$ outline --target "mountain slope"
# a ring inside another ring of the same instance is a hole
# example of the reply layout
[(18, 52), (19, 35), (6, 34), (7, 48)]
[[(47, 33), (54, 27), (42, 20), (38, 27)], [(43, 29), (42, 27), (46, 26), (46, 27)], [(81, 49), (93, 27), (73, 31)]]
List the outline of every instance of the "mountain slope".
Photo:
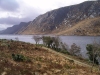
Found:
[[(88, 1), (75, 5), (64, 7), (50, 11), (44, 14), (39, 16), (31, 22), (24, 28), (22, 29), (24, 30), (18, 30), (17, 34), (50, 34), (63, 35), (61, 34), (66, 35), (100, 35), (100, 27), (99, 29), (100, 25), (99, 23), (100, 11), (100, 1)], [(87, 26), (89, 28), (86, 28)], [(85, 27), (86, 29), (84, 30)], [(92, 24), (94, 25), (91, 25)]]
[[(74, 26), (70, 27), (69, 29), (67, 28), (65, 30), (63, 29), (62, 30), (55, 30), (54, 33), (58, 32), (57, 35), (89, 35), (92, 36), (92, 35), (100, 35), (100, 17), (92, 18), (92, 19), (86, 19), (77, 23)], [(59, 31), (59, 32), (58, 32)]]
[[(88, 1), (77, 5), (74, 5), (66, 7), (61, 8), (51, 11), (39, 16), (29, 24), (27, 28), (21, 33), (19, 34), (57, 34), (57, 33), (59, 34), (64, 34), (69, 35), (66, 33), (69, 33), (66, 30), (69, 30), (70, 31), (69, 29), (74, 27), (77, 29), (75, 30), (79, 29), (75, 27), (77, 25), (77, 23), (81, 25), (79, 25), (81, 29), (82, 21), (86, 21), (89, 23), (86, 24), (87, 26), (90, 25), (90, 22), (88, 22), (89, 20), (93, 20), (92, 19), (100, 16), (100, 2), (98, 1)], [(83, 34), (82, 32), (82, 34), (79, 32), (80, 33), (76, 33), (74, 34), (72, 29), (71, 32), (68, 34), (71, 35), (89, 35), (92, 33), (91, 28), (92, 27), (88, 28), (88, 30), (85, 31), (88, 31), (89, 30), (89, 33), (87, 32), (85, 32), (89, 34)], [(93, 21), (94, 23), (93, 22), (94, 28), (96, 24), (95, 22), (97, 21)], [(97, 31), (99, 32), (100, 30), (99, 28)], [(100, 26), (99, 24), (98, 22), (98, 26)], [(67, 32), (62, 33), (64, 32), (63, 31), (65, 31)], [(95, 33), (95, 32), (96, 31), (92, 32)], [(95, 30), (97, 29), (93, 29)], [(100, 34), (97, 34), (99, 35), (100, 35)]]

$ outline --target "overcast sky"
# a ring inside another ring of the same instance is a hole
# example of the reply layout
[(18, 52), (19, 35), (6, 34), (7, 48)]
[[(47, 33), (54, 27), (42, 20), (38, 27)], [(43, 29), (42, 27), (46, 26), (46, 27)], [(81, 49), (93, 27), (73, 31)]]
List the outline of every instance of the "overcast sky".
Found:
[(67, 6), (80, 3), (85, 1), (87, 0), (0, 0), (0, 30), (2, 30), (13, 25), (19, 24), (21, 22), (26, 22), (31, 21), (36, 17), (39, 15), (51, 10), (66, 6)]

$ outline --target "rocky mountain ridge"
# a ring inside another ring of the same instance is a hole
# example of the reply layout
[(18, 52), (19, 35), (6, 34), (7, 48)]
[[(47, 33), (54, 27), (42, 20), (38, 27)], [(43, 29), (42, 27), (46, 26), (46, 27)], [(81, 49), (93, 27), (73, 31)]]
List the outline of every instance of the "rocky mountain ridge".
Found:
[[(17, 34), (48, 34), (63, 35), (100, 35), (100, 27), (99, 29), (100, 25), (99, 23), (100, 11), (100, 1), (88, 1), (75, 5), (64, 7), (50, 11), (44, 14), (39, 16), (26, 26), (23, 30), (19, 30)], [(90, 27), (88, 28), (84, 29), (86, 28), (84, 27)], [(96, 29), (96, 33), (95, 31)], [(85, 24), (82, 24), (83, 23)], [(78, 25), (79, 24), (81, 25)], [(92, 24), (94, 25), (91, 25)], [(87, 29), (89, 30), (86, 30)]]

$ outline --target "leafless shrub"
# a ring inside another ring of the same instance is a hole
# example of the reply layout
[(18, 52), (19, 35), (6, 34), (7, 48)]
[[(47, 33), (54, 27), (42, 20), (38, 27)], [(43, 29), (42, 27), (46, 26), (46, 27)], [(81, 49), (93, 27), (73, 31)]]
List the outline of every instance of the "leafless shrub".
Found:
[(33, 36), (34, 41), (35, 39), (36, 45), (37, 47), (37, 43), (38, 45), (41, 39), (41, 37), (39, 36)]
[(14, 40), (19, 41), (19, 38), (17, 37), (14, 38), (16, 39)]
[(71, 55), (80, 55), (81, 48), (74, 43), (71, 45), (71, 47), (70, 51), (69, 51)]
[(61, 49), (65, 50), (69, 50), (69, 46), (65, 43), (62, 43), (61, 41), (60, 46), (61, 44)]

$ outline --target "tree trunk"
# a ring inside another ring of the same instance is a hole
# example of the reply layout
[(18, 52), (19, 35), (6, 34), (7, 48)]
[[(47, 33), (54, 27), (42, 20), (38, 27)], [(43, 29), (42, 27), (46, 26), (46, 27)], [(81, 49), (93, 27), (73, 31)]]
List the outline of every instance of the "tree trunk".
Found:
[(94, 63), (94, 48), (93, 50), (93, 61), (91, 69), (91, 74), (93, 69)]
[(98, 71), (100, 71), (100, 63), (99, 66)]

